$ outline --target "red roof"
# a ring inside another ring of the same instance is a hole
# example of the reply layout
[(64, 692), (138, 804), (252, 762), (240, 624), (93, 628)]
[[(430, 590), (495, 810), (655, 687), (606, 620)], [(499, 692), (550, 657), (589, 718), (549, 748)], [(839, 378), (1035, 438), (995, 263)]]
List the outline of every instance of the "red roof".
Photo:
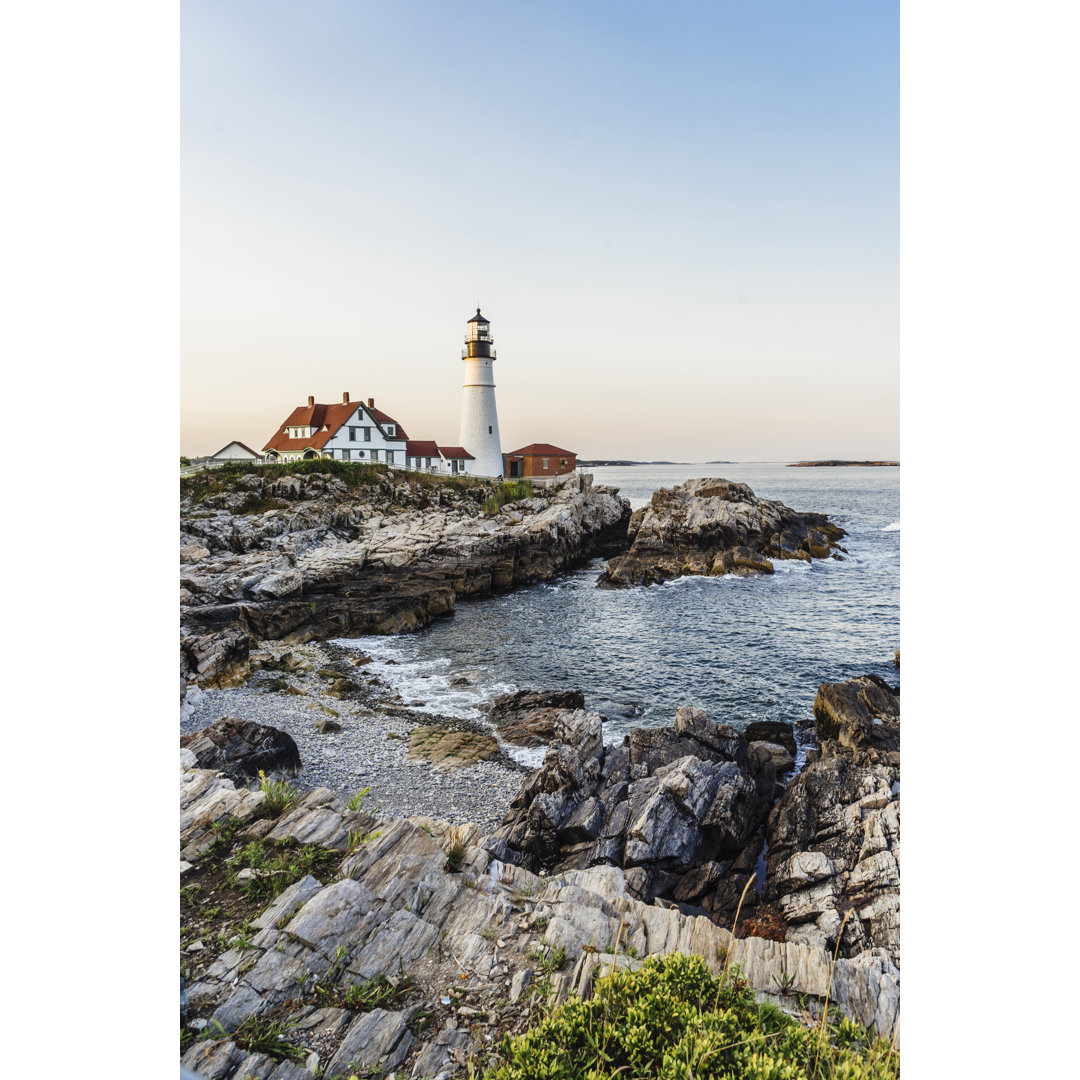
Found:
[(406, 441), (406, 455), (416, 457), (422, 456), (439, 457), (439, 448), (435, 441), (413, 440)]
[(458, 445), (453, 447), (440, 447), (441, 452), (444, 457), (448, 459), (464, 459), (475, 460), (474, 456)]
[(506, 456), (553, 456), (576, 457), (576, 453), (545, 443), (535, 443), (511, 452)]
[[(321, 449), (361, 406), (381, 425), (396, 424), (396, 435), (386, 437), (392, 441), (408, 439), (407, 434), (393, 418), (377, 409), (369, 408), (361, 402), (307, 405), (295, 408), (281, 425), (278, 431), (265, 446), (264, 450), (290, 451), (303, 450), (309, 448)], [(318, 428), (313, 435), (297, 438), (288, 437), (285, 430), (290, 427)], [(326, 431), (320, 429), (328, 427)]]

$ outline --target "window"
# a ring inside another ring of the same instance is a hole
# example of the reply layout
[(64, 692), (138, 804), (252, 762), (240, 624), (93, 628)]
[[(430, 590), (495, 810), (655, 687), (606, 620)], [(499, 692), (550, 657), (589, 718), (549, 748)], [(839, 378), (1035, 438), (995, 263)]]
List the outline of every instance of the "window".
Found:
[(488, 431), (489, 431), (489, 435), (492, 434), (493, 434), (493, 430), (492, 426), (489, 426)]
[(394, 450), (386, 450), (386, 459), (387, 463), (392, 464), (394, 461)]
[(348, 430), (349, 430), (349, 441), (352, 442), (356, 441), (356, 427), (350, 426)]
[(364, 437), (364, 442), (371, 442), (371, 427), (363, 427)]
[(392, 436), (396, 434), (396, 425), (392, 424), (385, 425), (387, 435)]
[(358, 450), (357, 453), (358, 458), (363, 458), (365, 455), (365, 451), (361, 450)]
[(344, 461), (351, 461), (351, 451), (348, 449), (343, 449), (341, 452), (341, 459)]
[(426, 456), (425, 461), (426, 468), (431, 469), (432, 458)]
[(549, 467), (549, 458), (542, 458), (542, 469), (546, 471)]

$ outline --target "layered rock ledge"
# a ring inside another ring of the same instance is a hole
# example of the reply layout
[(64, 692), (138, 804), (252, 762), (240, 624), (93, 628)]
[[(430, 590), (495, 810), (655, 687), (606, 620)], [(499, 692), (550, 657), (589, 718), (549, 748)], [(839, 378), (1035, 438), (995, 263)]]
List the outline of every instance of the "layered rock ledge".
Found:
[[(181, 885), (189, 891), (181, 909), (190, 913), (182, 943), (187, 978), (185, 1023), (219, 1037), (185, 1044), (181, 1063), (205, 1077), (256, 1077), (288, 1080), (371, 1071), (416, 1077), (451, 1076), (474, 1054), (485, 1055), (503, 1034), (529, 1025), (532, 1001), (556, 1005), (571, 995), (588, 996), (596, 977), (614, 967), (636, 967), (645, 957), (676, 952), (699, 954), (714, 972), (735, 961), (758, 996), (789, 1010), (820, 1014), (824, 1002), (888, 1037), (898, 1023), (898, 980), (894, 968), (881, 956), (862, 956), (837, 962), (821, 946), (734, 937), (708, 918), (642, 902), (630, 895), (622, 869), (605, 865), (546, 876), (492, 859), (476, 829), (453, 829), (433, 819), (376, 820), (317, 789), (279, 817), (267, 816), (265, 795), (237, 788), (221, 774), (191, 768), (194, 756), (181, 752)], [(272, 898), (245, 907), (248, 931), (211, 937), (194, 914), (198, 889), (214, 890), (216, 910), (243, 903), (241, 884), (275, 871), (242, 871), (230, 883), (227, 858), (262, 844), (290, 854), (315, 844), (325, 855), (317, 870), (292, 882)], [(254, 1017), (281, 1022), (300, 1059), (282, 1063), (240, 1044), (241, 1029)], [(350, 995), (368, 987), (385, 992), (385, 1000), (366, 1011)]]
[(557, 576), (598, 555), (607, 555), (624, 545), (630, 505), (611, 488), (593, 486), (589, 475), (575, 475), (557, 489), (496, 507), (484, 506), (499, 486), (439, 484), (402, 474), (383, 472), (363, 487), (351, 487), (332, 475), (241, 476), (231, 489), (202, 498), (193, 490), (182, 498), (181, 545), (181, 691), (190, 679), (209, 686), (245, 676), (245, 660), (254, 641), (269, 639), (304, 641), (350, 635), (397, 633), (421, 628), (440, 616), (452, 614), (456, 599), (482, 597)]
[(685, 575), (743, 575), (774, 572), (773, 559), (843, 558), (838, 542), (845, 532), (822, 514), (797, 512), (777, 501), (759, 499), (746, 484), (719, 479), (695, 479), (676, 487), (655, 491), (649, 505), (633, 513), (628, 528), (628, 550), (610, 560), (598, 583), (606, 588), (654, 584)]

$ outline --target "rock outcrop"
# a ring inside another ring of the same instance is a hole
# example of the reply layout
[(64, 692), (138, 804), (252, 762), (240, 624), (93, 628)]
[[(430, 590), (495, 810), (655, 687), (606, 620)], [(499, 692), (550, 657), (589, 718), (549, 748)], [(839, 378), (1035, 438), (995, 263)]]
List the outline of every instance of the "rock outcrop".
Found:
[[(434, 819), (380, 820), (347, 808), (326, 791), (312, 791), (281, 819), (266, 819), (264, 795), (239, 790), (215, 773), (181, 768), (181, 844), (191, 896), (200, 882), (216, 882), (215, 905), (234, 903), (237, 888), (222, 877), (220, 837), (231, 834), (234, 851), (258, 843), (317, 844), (331, 856), (325, 870), (300, 877), (253, 912), (248, 933), (212, 950), (201, 939), (187, 946), (187, 1024), (219, 1036), (185, 1045), (181, 1064), (205, 1077), (273, 1077), (303, 1080), (324, 1075), (397, 1071), (398, 1076), (448, 1077), (509, 1032), (521, 1031), (529, 1021), (531, 999), (555, 1006), (571, 995), (587, 996), (597, 977), (614, 967), (636, 967), (645, 957), (676, 952), (699, 954), (717, 974), (729, 957), (760, 996), (794, 1012), (794, 1002), (818, 1015), (824, 1002), (888, 1037), (898, 1020), (898, 975), (883, 956), (840, 961), (830, 970), (831, 954), (812, 944), (736, 938), (707, 918), (641, 902), (628, 891), (623, 870), (607, 865), (544, 876), (492, 859), (476, 830), (452, 830)], [(244, 1048), (240, 1027), (253, 1017), (279, 1022), (299, 1060), (278, 1066), (266, 1054)], [(365, 1011), (348, 994), (365, 987), (383, 988), (384, 1000)], [(620, 955), (605, 953), (620, 941)]]
[(633, 513), (628, 530), (629, 550), (611, 559), (598, 584), (609, 588), (652, 584), (685, 575), (709, 575), (774, 573), (773, 559), (842, 558), (838, 542), (845, 532), (821, 514), (796, 512), (780, 502), (758, 499), (747, 485), (720, 479), (695, 479), (671, 489), (656, 490), (649, 505)]
[(240, 719), (223, 718), (197, 732), (180, 738), (180, 746), (191, 754), (194, 762), (199, 768), (220, 771), (238, 784), (248, 782), (262, 771), (269, 777), (295, 777), (302, 768), (301, 758), (295, 742), (289, 734), (274, 727)]
[(538, 871), (556, 872), (605, 864), (623, 868), (629, 893), (647, 901), (659, 896), (694, 905), (721, 916), (734, 910), (764, 842), (763, 825), (773, 800), (776, 772), (771, 754), (752, 747), (735, 729), (710, 721), (701, 710), (681, 707), (672, 728), (637, 728), (616, 748), (603, 745), (601, 717), (583, 710), (557, 712), (554, 727), (556, 745), (547, 753), (543, 765), (524, 782), (505, 821), (486, 845), (494, 857)]
[(584, 693), (579, 690), (537, 692), (524, 690), (496, 697), (488, 709), (488, 719), (498, 730), (503, 740), (517, 745), (532, 746), (551, 744), (557, 737), (561, 712), (584, 709)]
[(239, 477), (234, 488), (197, 500), (191, 492), (182, 500), (181, 577), (182, 673), (204, 685), (242, 676), (245, 655), (254, 641), (266, 639), (311, 640), (347, 635), (398, 633), (418, 629), (453, 611), (457, 598), (485, 596), (556, 576), (597, 555), (607, 555), (624, 544), (630, 509), (613, 488), (593, 487), (591, 475), (574, 475), (556, 490), (505, 505), (487, 517), (482, 503), (496, 488), (424, 483), (404, 473), (383, 473), (365, 488), (350, 488), (339, 478), (317, 474), (269, 478), (257, 475)]
[(787, 939), (833, 949), (846, 915), (840, 946), (842, 956), (879, 955), (899, 966), (899, 694), (878, 677), (866, 676), (843, 683), (822, 685), (813, 704), (820, 750), (809, 752), (809, 762), (791, 783), (769, 816), (766, 899), (776, 903), (788, 925)]

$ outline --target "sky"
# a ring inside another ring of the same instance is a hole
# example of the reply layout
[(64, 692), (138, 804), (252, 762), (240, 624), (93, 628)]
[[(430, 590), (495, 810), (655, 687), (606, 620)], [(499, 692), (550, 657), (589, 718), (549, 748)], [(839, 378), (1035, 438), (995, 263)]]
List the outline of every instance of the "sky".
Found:
[(479, 305), (491, 324), (503, 451), (535, 441), (556, 443), (583, 456), (682, 461), (899, 458), (899, 12), (894, 3), (687, 3), (279, 2), (275, 0), (182, 0), (180, 7), (181, 201), (181, 452), (211, 454), (234, 438), (261, 450), (290, 411), (312, 395), (321, 403), (372, 397), (414, 437), (457, 444), (465, 323)]

